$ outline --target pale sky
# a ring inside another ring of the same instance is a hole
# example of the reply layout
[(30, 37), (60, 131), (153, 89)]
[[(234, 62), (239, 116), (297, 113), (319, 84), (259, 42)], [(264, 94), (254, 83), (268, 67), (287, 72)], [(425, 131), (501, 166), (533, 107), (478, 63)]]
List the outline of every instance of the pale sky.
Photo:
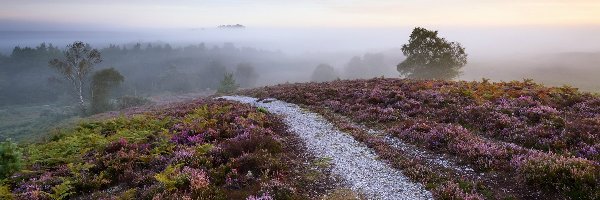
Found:
[(404, 0), (294, 0), (209, 0), (199, 1), (185, 0), (93, 0), (0, 0), (0, 26), (5, 30), (13, 28), (33, 28), (56, 24), (66, 26), (120, 28), (148, 28), (152, 29), (171, 28), (193, 28), (214, 27), (221, 24), (243, 24), (250, 27), (393, 27), (434, 25), (439, 26), (543, 26), (600, 25), (600, 0)]

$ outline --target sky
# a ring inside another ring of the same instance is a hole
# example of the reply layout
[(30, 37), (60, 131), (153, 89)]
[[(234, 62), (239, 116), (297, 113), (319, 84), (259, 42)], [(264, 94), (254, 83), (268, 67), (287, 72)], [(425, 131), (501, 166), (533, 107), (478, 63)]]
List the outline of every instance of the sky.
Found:
[(453, 26), (577, 26), (600, 25), (600, 0), (417, 0), (294, 0), (199, 0), (195, 1), (189, 0), (99, 0), (0, 0), (0, 26), (1, 30), (93, 29), (191, 29), (213, 27), (223, 24), (241, 24), (251, 27), (405, 27), (420, 25)]

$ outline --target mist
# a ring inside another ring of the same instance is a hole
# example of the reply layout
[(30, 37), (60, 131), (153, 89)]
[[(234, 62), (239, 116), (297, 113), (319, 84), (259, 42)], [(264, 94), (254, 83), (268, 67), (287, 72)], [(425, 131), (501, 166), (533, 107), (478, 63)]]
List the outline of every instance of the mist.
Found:
[[(394, 28), (266, 28), (256, 27), (234, 28), (162, 29), (127, 30), (109, 29), (102, 31), (91, 30), (79, 31), (54, 30), (40, 31), (0, 31), (0, 104), (4, 118), (11, 119), (15, 116), (46, 116), (37, 119), (45, 124), (50, 124), (77, 116), (73, 107), (74, 97), (64, 79), (48, 66), (48, 60), (62, 56), (65, 46), (76, 41), (87, 43), (101, 52), (103, 61), (94, 67), (94, 71), (113, 68), (124, 76), (124, 81), (111, 95), (112, 101), (118, 101), (120, 96), (131, 96), (153, 101), (175, 96), (204, 96), (212, 94), (216, 91), (224, 74), (234, 74), (241, 88), (250, 88), (285, 83), (317, 81), (314, 74), (317, 66), (324, 65), (334, 68), (326, 75), (321, 75), (321, 80), (349, 79), (364, 79), (376, 77), (401, 77), (395, 66), (405, 59), (400, 49), (406, 43), (413, 27)], [(494, 81), (507, 81), (529, 79), (551, 86), (569, 85), (584, 91), (600, 92), (600, 86), (597, 81), (600, 71), (600, 27), (578, 26), (524, 26), (488, 27), (426, 26), (426, 28), (439, 31), (441, 37), (461, 43), (466, 49), (468, 61), (457, 80), (480, 80), (484, 78)], [(4, 137), (14, 137), (25, 132), (47, 130), (47, 126), (25, 121), (3, 126)], [(16, 108), (29, 108), (40, 111), (39, 106), (43, 106), (44, 113), (29, 113)], [(43, 51), (36, 51), (44, 43)]]

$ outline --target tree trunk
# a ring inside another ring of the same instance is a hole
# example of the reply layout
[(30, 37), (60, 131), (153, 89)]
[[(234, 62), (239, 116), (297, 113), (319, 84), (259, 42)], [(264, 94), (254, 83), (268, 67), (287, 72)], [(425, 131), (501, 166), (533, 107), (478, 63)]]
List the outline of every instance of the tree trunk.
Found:
[(81, 79), (80, 81), (79, 79), (78, 88), (78, 92), (80, 108), (84, 115), (86, 110), (85, 108), (85, 104), (83, 96), (82, 83)]

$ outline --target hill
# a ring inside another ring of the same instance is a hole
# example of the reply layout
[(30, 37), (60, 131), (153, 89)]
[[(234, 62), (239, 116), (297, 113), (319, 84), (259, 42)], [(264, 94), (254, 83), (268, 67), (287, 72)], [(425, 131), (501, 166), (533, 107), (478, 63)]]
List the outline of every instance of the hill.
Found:
[[(57, 132), (43, 142), (20, 146), (22, 168), (0, 182), (0, 198), (33, 199), (346, 199), (351, 197), (373, 199), (600, 199), (600, 97), (568, 87), (546, 87), (527, 80), (509, 82), (421, 81), (379, 78), (366, 80), (348, 80), (319, 83), (284, 84), (240, 91), (234, 96), (200, 98), (192, 101), (134, 110), (118, 115), (109, 113)], [(7, 159), (16, 148), (3, 144), (0, 154)]]
[[(558, 198), (599, 199), (600, 173), (600, 97), (568, 87), (544, 87), (528, 80), (492, 83), (488, 81), (478, 82), (416, 81), (397, 79), (371, 79), (369, 80), (337, 81), (322, 83), (309, 83), (287, 84), (248, 90), (242, 94), (262, 98), (274, 98), (304, 106), (313, 111), (321, 114), (358, 140), (368, 145), (390, 164), (405, 172), (416, 181), (427, 185), (440, 198), (471, 198), (502, 199), (506, 198), (531, 199), (553, 199)], [(415, 147), (431, 156), (415, 157), (413, 151)], [(399, 148), (394, 141), (401, 141), (415, 146), (408, 148)], [(435, 161), (441, 159), (455, 161), (458, 166), (451, 166)]]
[(0, 189), (0, 198), (31, 199), (236, 199), (273, 197), (279, 199), (305, 199), (317, 195), (330, 185), (324, 170), (310, 168), (304, 163), (312, 163), (311, 156), (303, 156), (302, 144), (286, 131), (286, 127), (277, 117), (247, 105), (219, 100), (200, 99), (190, 102), (173, 104), (150, 110), (130, 113), (82, 123), (73, 128), (56, 133), (44, 142), (23, 146), (23, 169), (1, 182)]

